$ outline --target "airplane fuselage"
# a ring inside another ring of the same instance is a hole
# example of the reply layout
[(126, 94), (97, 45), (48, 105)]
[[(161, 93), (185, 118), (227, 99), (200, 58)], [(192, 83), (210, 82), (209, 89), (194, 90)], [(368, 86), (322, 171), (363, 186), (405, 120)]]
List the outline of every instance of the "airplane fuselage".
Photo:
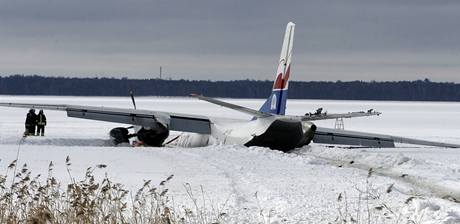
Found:
[(288, 151), (297, 147), (309, 144), (313, 138), (316, 127), (313, 123), (296, 119), (280, 116), (270, 116), (272, 117), (260, 118), (249, 121), (227, 121), (211, 122), (211, 135), (187, 133), (183, 133), (174, 144), (183, 147), (196, 147), (205, 146), (211, 144), (236, 144), (248, 146), (259, 146), (284, 151)]

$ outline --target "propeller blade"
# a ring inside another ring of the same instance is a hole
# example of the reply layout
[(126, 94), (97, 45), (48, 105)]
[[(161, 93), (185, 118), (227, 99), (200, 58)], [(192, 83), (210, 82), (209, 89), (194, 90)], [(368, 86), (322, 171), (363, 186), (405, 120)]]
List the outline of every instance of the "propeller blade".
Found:
[(133, 92), (131, 89), (129, 93), (134, 107), (135, 110), (136, 108), (137, 110), (136, 105)]

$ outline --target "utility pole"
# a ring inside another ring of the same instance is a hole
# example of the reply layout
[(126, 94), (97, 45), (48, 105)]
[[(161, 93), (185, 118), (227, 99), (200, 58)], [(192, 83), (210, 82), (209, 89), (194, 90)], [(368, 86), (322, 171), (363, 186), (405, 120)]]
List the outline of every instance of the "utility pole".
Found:
[(159, 78), (162, 79), (162, 66), (160, 66), (160, 69)]

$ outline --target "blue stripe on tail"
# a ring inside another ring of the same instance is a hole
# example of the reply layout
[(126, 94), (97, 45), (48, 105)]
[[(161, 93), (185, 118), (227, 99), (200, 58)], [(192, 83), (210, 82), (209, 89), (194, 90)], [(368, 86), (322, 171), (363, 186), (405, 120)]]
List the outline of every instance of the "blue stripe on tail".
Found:
[(262, 106), (259, 111), (266, 113), (269, 113), (279, 115), (285, 115), (286, 106), (287, 98), (287, 93), (288, 93), (287, 89), (279, 90), (281, 89), (277, 89), (272, 91), (271, 95), (270, 95)]

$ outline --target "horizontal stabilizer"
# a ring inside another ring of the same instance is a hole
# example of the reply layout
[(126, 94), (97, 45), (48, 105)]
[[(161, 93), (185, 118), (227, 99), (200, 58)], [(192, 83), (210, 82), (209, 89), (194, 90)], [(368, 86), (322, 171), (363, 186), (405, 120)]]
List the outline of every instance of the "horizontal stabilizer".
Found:
[(358, 112), (341, 113), (335, 114), (329, 114), (325, 113), (317, 114), (307, 114), (301, 117), (301, 120), (305, 121), (322, 120), (332, 119), (343, 118), (352, 118), (359, 117), (374, 116), (378, 116), (382, 113), (374, 111), (370, 111), (364, 112), (365, 111), (360, 111)]
[(203, 96), (202, 95), (192, 94), (190, 95), (193, 97), (195, 97), (201, 100), (205, 101), (224, 107), (231, 109), (257, 117), (259, 118), (272, 116), (272, 114), (267, 113), (248, 108), (234, 104), (229, 103), (212, 98)]

